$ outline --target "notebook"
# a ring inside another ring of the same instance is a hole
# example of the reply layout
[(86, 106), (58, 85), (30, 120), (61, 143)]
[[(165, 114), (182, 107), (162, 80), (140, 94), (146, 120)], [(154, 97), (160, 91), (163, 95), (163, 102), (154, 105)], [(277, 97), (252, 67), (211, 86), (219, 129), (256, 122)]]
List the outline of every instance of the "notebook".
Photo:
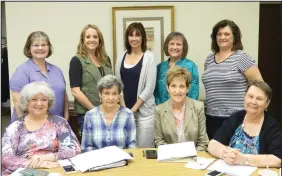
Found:
[(190, 142), (187, 142), (171, 144), (162, 145), (158, 147), (158, 156), (157, 161), (160, 162), (186, 162), (190, 159), (192, 158), (196, 161), (197, 153), (194, 142), (192, 141), (188, 141)]
[(125, 166), (129, 163), (128, 162), (127, 160), (122, 160), (124, 161), (120, 161), (106, 165), (94, 167), (88, 170), (89, 171), (95, 171), (107, 169), (119, 167)]
[(112, 167), (119, 167), (123, 164), (126, 165), (127, 163), (122, 162), (125, 161), (133, 159), (128, 153), (119, 148), (115, 146), (111, 146), (95, 150), (77, 155), (74, 157), (69, 159), (76, 169), (80, 170), (81, 172), (85, 172), (91, 170), (97, 170)]

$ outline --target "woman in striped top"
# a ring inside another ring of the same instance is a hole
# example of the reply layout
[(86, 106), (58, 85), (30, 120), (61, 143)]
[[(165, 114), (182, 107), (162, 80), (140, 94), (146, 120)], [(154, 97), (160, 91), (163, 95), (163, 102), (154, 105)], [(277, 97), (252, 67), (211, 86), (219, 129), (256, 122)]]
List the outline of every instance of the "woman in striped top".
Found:
[(241, 40), (241, 32), (238, 26), (233, 21), (227, 20), (222, 20), (215, 25), (211, 35), (212, 41), (211, 48), (213, 53), (208, 56), (205, 62), (204, 68), (205, 70), (202, 79), (206, 93), (206, 99), (205, 103), (206, 107), (207, 132), (210, 139), (213, 137), (216, 131), (227, 118), (233, 113), (243, 109), (243, 104), (244, 92), (247, 86), (248, 81), (257, 80), (263, 80), (259, 70), (254, 60), (250, 56), (243, 52), (243, 46)]

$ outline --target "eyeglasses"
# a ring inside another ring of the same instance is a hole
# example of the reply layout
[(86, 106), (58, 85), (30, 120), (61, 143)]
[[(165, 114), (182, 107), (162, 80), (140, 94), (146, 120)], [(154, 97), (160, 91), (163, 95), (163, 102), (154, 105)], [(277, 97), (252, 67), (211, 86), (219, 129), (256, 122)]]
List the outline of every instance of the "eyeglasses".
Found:
[(42, 103), (47, 102), (48, 102), (48, 98), (36, 99), (38, 98), (33, 98), (29, 100), (29, 101), (33, 103), (37, 103), (39, 101), (40, 102), (44, 102)]
[(49, 46), (46, 44), (40, 44), (42, 45), (36, 44), (32, 44), (31, 46), (35, 48), (39, 48), (41, 45), (41, 48), (45, 48)]

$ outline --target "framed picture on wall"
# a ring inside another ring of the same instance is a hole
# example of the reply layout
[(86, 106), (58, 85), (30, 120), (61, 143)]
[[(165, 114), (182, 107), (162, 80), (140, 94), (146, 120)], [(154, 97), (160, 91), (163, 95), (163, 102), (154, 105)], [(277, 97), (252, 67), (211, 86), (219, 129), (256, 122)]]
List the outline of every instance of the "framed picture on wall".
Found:
[(131, 23), (136, 22), (141, 22), (146, 30), (147, 40), (147, 49), (152, 51), (157, 59), (157, 63), (164, 61), (166, 57), (164, 53), (163, 46), (165, 38), (170, 32), (174, 31), (174, 6), (134, 6), (130, 7), (112, 7), (113, 33), (113, 59), (115, 64), (117, 56), (125, 50), (124, 40), (124, 36), (126, 29)]

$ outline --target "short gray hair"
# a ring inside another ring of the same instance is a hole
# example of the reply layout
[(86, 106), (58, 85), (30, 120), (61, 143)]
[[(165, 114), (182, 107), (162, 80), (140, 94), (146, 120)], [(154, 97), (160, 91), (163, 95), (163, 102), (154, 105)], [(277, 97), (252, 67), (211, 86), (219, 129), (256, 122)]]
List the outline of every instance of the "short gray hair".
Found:
[(116, 76), (112, 75), (107, 75), (102, 78), (102, 79), (98, 81), (97, 86), (98, 91), (101, 93), (103, 89), (108, 89), (114, 87), (112, 86), (117, 86), (118, 88), (118, 92), (121, 93), (123, 89), (123, 84)]
[(55, 95), (53, 91), (49, 85), (47, 83), (43, 82), (33, 82), (24, 86), (20, 93), (19, 106), (20, 110), (26, 114), (28, 113), (27, 109), (28, 105), (28, 103), (35, 94), (41, 93), (45, 96), (48, 97), (48, 110), (49, 112), (51, 108), (52, 109), (55, 104)]

